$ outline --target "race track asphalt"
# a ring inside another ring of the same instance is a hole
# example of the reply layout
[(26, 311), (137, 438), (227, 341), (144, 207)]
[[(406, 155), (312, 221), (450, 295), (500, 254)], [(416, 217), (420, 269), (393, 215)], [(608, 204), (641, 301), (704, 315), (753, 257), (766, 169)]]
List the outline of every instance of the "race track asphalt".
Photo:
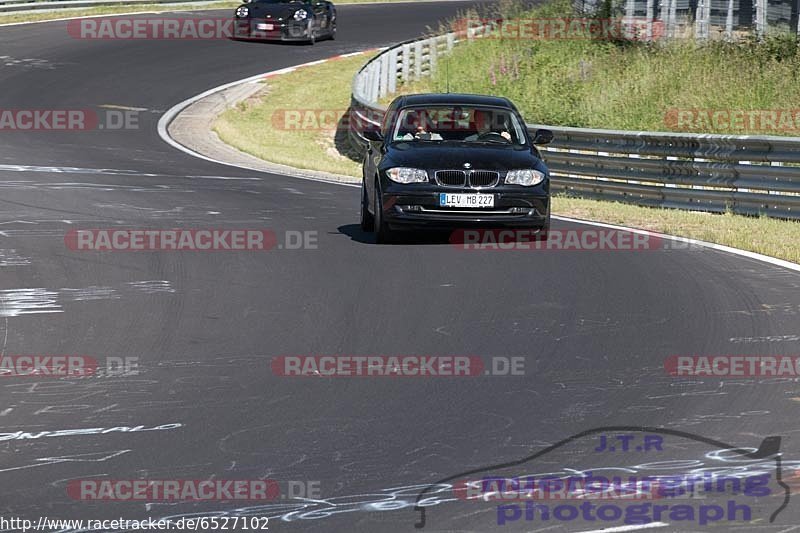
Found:
[[(743, 447), (756, 448), (765, 436), (782, 436), (782, 473), (788, 477), (800, 464), (797, 420), (800, 392), (796, 379), (677, 379), (666, 374), (663, 360), (672, 355), (797, 355), (800, 351), (800, 274), (776, 266), (705, 248), (646, 251), (465, 251), (435, 239), (379, 247), (358, 228), (358, 188), (252, 172), (193, 158), (165, 144), (155, 132), (159, 116), (176, 103), (218, 85), (274, 69), (411, 39), (468, 6), (467, 2), (340, 6), (339, 38), (309, 46), (212, 40), (82, 40), (71, 38), (63, 21), (0, 28), (0, 109), (106, 109), (97, 106), (139, 107), (139, 129), (116, 131), (0, 131), (0, 323), (3, 354), (84, 354), (104, 361), (108, 357), (138, 357), (139, 375), (72, 379), (0, 377), (0, 517), (84, 519), (213, 515), (270, 517), (271, 531), (414, 531), (414, 500), (426, 485), (470, 470), (521, 459), (571, 435), (603, 426), (651, 426), (686, 432)], [(277, 249), (267, 252), (80, 252), (64, 246), (67, 231), (90, 228), (252, 228), (317, 235), (316, 249)], [(524, 375), (435, 378), (291, 378), (274, 375), (269, 363), (274, 356), (315, 354), (390, 355), (458, 355), (524, 358)], [(66, 493), (70, 480), (93, 479), (276, 479), (283, 490), (291, 480), (320, 491), (312, 500), (285, 498), (275, 502), (119, 502), (75, 500)], [(595, 470), (624, 464), (626, 473), (672, 473), (730, 467), (736, 459), (688, 437), (666, 436), (664, 450), (601, 456), (594, 438), (585, 437), (516, 469), (516, 474)], [(427, 531), (590, 531), (622, 522), (520, 519), (498, 527), (496, 505), (454, 501), (448, 485), (439, 485), (427, 509)], [(775, 485), (772, 495), (753, 501), (753, 523), (719, 522), (715, 530), (790, 531), (800, 518), (794, 501), (770, 525), (768, 518), (784, 499)], [(660, 531), (704, 530), (696, 521), (680, 522), (664, 517)], [(771, 470), (773, 462), (759, 460), (737, 470), (748, 475)], [(558, 221), (558, 230), (587, 230), (593, 227)], [(56, 430), (117, 429), (58, 435)], [(187, 18), (226, 14), (186, 12)]]

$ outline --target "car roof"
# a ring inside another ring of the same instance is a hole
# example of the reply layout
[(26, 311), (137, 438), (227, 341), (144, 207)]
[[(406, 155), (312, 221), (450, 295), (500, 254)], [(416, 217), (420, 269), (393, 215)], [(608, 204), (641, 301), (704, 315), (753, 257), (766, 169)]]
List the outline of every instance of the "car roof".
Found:
[(451, 105), (474, 106), (490, 106), (511, 109), (515, 109), (512, 103), (506, 98), (502, 97), (472, 94), (452, 93), (426, 93), (420, 94), (403, 95), (397, 98), (394, 103), (399, 108), (424, 105)]

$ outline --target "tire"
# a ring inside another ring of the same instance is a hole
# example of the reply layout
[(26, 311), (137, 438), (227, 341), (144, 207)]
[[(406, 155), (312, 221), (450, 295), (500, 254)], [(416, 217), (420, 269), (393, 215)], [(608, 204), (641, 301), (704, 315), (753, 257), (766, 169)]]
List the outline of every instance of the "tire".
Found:
[(336, 21), (334, 18), (331, 22), (329, 37), (330, 40), (335, 40), (336, 38), (336, 33), (337, 29), (336, 25)]
[(313, 22), (309, 22), (309, 37), (306, 43), (312, 46), (315, 44), (316, 40), (316, 35), (313, 26)]
[(545, 224), (536, 235), (535, 241), (539, 242), (545, 242), (549, 239), (550, 225), (550, 218), (549, 213)]
[(374, 216), (369, 212), (368, 207), (368, 202), (369, 202), (365, 185), (362, 181), (361, 215), (360, 220), (360, 226), (363, 231), (369, 232), (373, 231), (374, 225)]
[(387, 224), (383, 219), (382, 202), (379, 186), (376, 180), (374, 196), (373, 232), (375, 236), (376, 243), (381, 244), (392, 243), (392, 233)]

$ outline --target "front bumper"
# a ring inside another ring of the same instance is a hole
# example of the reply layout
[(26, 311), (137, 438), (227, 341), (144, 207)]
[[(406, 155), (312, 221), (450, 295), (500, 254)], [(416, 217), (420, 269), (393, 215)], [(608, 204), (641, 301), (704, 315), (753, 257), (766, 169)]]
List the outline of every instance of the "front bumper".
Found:
[[(308, 41), (311, 37), (311, 26), (307, 20), (303, 21), (279, 21), (267, 19), (236, 19), (235, 25), (234, 37), (238, 39), (266, 40), (289, 41)], [(272, 24), (273, 30), (258, 29), (259, 24)]]
[[(541, 229), (545, 227), (549, 219), (550, 205), (550, 197), (547, 183), (529, 188), (503, 186), (483, 189), (430, 187), (426, 186), (390, 185), (382, 192), (383, 218), (393, 229), (433, 228), (476, 227), (505, 227)], [(493, 194), (495, 198), (493, 208), (455, 208), (439, 206), (439, 196), (441, 192), (454, 193), (476, 193)]]

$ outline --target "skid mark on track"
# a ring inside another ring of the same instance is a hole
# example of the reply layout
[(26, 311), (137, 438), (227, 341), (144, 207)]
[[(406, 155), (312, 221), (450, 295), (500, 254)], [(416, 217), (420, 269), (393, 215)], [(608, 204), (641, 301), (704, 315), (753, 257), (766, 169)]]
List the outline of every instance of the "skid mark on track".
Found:
[[(123, 295), (117, 288), (106, 286), (90, 286), (81, 288), (62, 288), (58, 289), (36, 288), (23, 288), (0, 290), (0, 317), (6, 318), (37, 314), (64, 313), (63, 303), (69, 302), (109, 301), (122, 299)], [(124, 285), (124, 289), (132, 294), (153, 294), (172, 293), (176, 292), (168, 280), (146, 280), (144, 281), (128, 282)]]
[(75, 302), (82, 301), (104, 300), (111, 299), (119, 299), (120, 295), (111, 287), (90, 286), (90, 287), (74, 289), (66, 288), (60, 290), (60, 296), (66, 300), (75, 301)]
[(16, 249), (0, 249), (0, 267), (21, 266), (26, 266), (31, 264), (31, 259), (17, 253)]
[(751, 343), (774, 342), (789, 342), (800, 341), (800, 335), (777, 335), (775, 336), (747, 337), (733, 337), (729, 339), (729, 342), (736, 343)]
[(126, 448), (125, 450), (120, 450), (105, 452), (100, 452), (81, 454), (52, 457), (46, 457), (35, 459), (33, 463), (19, 466), (0, 469), (0, 473), (20, 470), (24, 470), (57, 464), (73, 462), (89, 462), (102, 463), (132, 451)]
[(0, 290), (0, 316), (5, 317), (15, 317), (24, 315), (54, 313), (60, 313), (64, 310), (58, 302), (58, 293), (42, 288), (24, 288), (20, 289)]
[(32, 58), (16, 58), (6, 55), (0, 56), (0, 61), (3, 67), (17, 67), (30, 69), (51, 70), (62, 64), (54, 63), (46, 59)]
[(165, 280), (151, 280), (147, 281), (129, 282), (125, 284), (132, 289), (146, 294), (167, 293), (174, 293), (175, 291), (170, 282)]
[(780, 303), (776, 304), (761, 304), (759, 308), (741, 310), (727, 311), (721, 312), (716, 314), (725, 315), (734, 314), (748, 316), (755, 316), (764, 315), (769, 316), (784, 315), (795, 316), (800, 315), (800, 304), (792, 303)]

